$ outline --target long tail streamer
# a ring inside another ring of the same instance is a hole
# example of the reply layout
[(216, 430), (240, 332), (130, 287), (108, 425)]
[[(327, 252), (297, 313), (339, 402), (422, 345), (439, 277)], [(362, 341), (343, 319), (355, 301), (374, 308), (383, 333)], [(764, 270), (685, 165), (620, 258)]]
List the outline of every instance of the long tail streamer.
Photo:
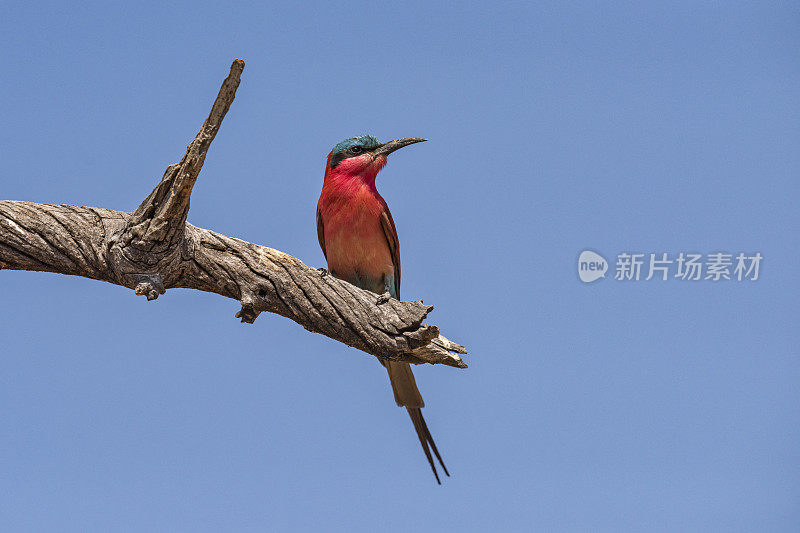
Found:
[(430, 465), (438, 484), (442, 485), (436, 467), (430, 452), (431, 448), (445, 473), (449, 477), (450, 475), (439, 453), (435, 443), (419, 408), (406, 407), (414, 426), (422, 447)]

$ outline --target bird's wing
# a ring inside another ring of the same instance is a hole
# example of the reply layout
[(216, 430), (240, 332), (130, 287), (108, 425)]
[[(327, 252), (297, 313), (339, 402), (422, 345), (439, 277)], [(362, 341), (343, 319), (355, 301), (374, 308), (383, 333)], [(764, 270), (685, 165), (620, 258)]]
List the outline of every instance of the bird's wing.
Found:
[(390, 212), (387, 207), (381, 214), (381, 225), (389, 247), (392, 258), (394, 273), (394, 280), (396, 293), (395, 297), (399, 300), (400, 296), (401, 266), (400, 261), (399, 242), (394, 222)]
[(316, 213), (316, 218), (318, 238), (320, 246), (327, 261), (324, 233), (324, 226), (322, 218), (321, 213), (318, 206)]

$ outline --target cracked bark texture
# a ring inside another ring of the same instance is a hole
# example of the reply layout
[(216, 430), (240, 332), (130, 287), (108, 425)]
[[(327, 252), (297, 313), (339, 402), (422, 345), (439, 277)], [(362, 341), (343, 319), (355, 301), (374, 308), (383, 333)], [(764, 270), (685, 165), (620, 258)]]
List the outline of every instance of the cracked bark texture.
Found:
[(136, 210), (130, 213), (100, 208), (0, 200), (0, 269), (43, 271), (87, 277), (127, 287), (151, 300), (174, 287), (202, 290), (238, 300), (242, 307), (236, 315), (243, 322), (252, 323), (262, 311), (268, 311), (290, 318), (310, 331), (320, 333), (380, 358), (401, 360), (416, 364), (427, 363), (467, 368), (458, 354), (466, 353), (465, 348), (443, 337), (436, 326), (422, 323), (433, 307), (420, 301), (402, 302), (393, 299), (380, 303), (376, 295), (308, 266), (288, 254), (196, 227), (186, 222), (192, 188), (202, 167), (207, 152), (234, 98), (245, 63), (237, 59), (233, 63), (205, 122), (179, 163), (169, 166), (160, 182)]

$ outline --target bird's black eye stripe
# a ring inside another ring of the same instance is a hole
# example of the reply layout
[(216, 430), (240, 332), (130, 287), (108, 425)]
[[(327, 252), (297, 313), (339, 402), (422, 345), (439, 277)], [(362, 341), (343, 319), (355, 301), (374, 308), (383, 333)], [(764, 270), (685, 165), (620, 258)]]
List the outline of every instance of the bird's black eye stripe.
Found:
[(364, 146), (358, 144), (354, 144), (346, 148), (343, 148), (332, 155), (331, 162), (331, 168), (335, 168), (342, 160), (352, 157), (355, 157), (370, 152), (371, 150)]

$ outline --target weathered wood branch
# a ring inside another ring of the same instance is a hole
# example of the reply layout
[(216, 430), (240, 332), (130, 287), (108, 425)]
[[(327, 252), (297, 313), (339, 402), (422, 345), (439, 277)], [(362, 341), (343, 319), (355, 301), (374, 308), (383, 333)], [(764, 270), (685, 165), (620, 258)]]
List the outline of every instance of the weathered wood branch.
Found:
[(168, 167), (161, 181), (136, 210), (130, 213), (100, 208), (0, 200), (0, 269), (42, 271), (87, 277), (127, 287), (151, 300), (174, 287), (197, 289), (236, 299), (242, 304), (236, 317), (251, 324), (262, 311), (269, 311), (290, 318), (310, 331), (317, 332), (378, 357), (420, 363), (443, 364), (460, 368), (467, 366), (457, 354), (467, 352), (463, 347), (444, 338), (436, 326), (421, 323), (433, 307), (420, 302), (381, 301), (375, 294), (355, 287), (282, 252), (196, 227), (186, 222), (192, 188), (202, 167), (207, 152), (234, 98), (244, 66), (244, 61), (235, 59), (206, 120), (179, 163)]

